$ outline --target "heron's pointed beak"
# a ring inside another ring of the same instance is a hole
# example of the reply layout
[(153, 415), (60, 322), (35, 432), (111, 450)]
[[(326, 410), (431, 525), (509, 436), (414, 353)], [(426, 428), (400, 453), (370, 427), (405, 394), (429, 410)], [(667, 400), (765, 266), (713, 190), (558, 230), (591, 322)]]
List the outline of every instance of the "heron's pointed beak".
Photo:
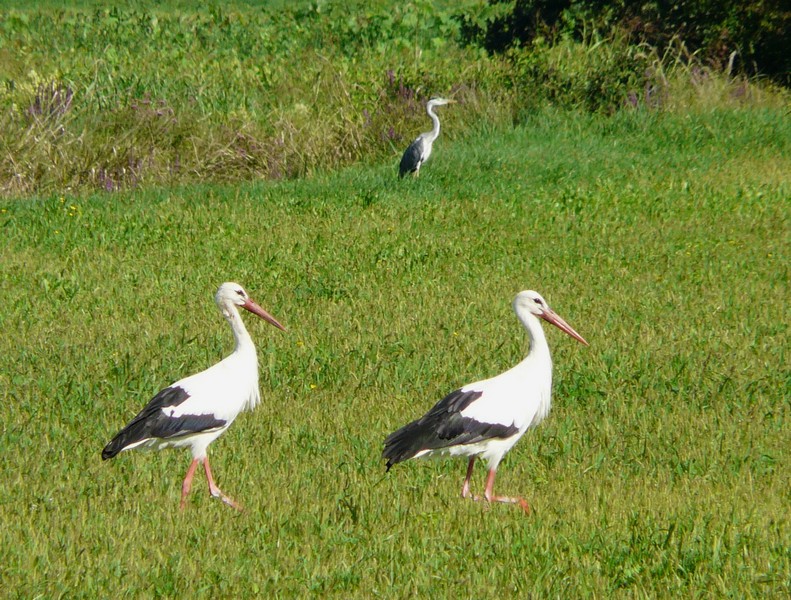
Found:
[(284, 331), (286, 331), (285, 327), (281, 324), (270, 314), (252, 300), (248, 299), (241, 307), (258, 316), (274, 326)]
[(549, 309), (540, 315), (543, 319), (557, 327), (586, 346), (590, 344), (578, 333), (562, 318), (552, 310)]

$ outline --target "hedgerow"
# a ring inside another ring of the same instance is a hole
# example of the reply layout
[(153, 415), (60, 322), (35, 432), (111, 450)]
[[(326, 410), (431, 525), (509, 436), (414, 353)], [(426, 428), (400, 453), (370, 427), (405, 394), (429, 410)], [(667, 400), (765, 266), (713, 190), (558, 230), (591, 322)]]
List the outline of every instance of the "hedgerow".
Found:
[(423, 103), (433, 95), (453, 96), (460, 104), (443, 114), (444, 134), (451, 139), (482, 127), (510, 126), (545, 106), (609, 113), (637, 109), (660, 110), (679, 105), (668, 96), (678, 80), (710, 86), (724, 102), (771, 101), (772, 94), (743, 79), (706, 67), (679, 39), (671, 52), (661, 53), (616, 28), (598, 29), (594, 21), (580, 38), (575, 28), (535, 37), (504, 52), (492, 52), (469, 32), (498, 24), (508, 6), (469, 1), (445, 7), (424, 0), (391, 6), (380, 3), (350, 7), (343, 2), (313, 3), (280, 8), (241, 6), (192, 11), (142, 8), (10, 9), (3, 15), (0, 40), (0, 194), (11, 195), (90, 189), (116, 190), (150, 184), (296, 177), (361, 161), (376, 161), (395, 156), (427, 124)]

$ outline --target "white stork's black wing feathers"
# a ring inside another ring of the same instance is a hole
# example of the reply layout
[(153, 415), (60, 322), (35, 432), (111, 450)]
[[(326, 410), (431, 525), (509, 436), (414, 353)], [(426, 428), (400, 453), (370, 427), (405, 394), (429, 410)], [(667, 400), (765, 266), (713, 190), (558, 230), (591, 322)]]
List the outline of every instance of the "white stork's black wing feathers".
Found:
[(226, 425), (226, 421), (215, 417), (211, 414), (182, 414), (174, 417), (172, 410), (169, 415), (164, 409), (177, 407), (190, 398), (189, 392), (178, 386), (171, 386), (160, 391), (105, 447), (102, 452), (102, 458), (105, 460), (113, 457), (126, 448), (149, 439), (161, 439), (176, 438), (191, 434), (219, 429)]
[(462, 416), (461, 412), (473, 402), (482, 396), (483, 392), (474, 390), (464, 391), (459, 389), (452, 392), (440, 401), (421, 418), (406, 425), (393, 433), (386, 438), (383, 456), (387, 461), (388, 470), (395, 464), (413, 457), (420, 452), (426, 450), (434, 450), (454, 446), (478, 443), (491, 438), (507, 438), (518, 432), (518, 428), (513, 424), (485, 423), (472, 418)]

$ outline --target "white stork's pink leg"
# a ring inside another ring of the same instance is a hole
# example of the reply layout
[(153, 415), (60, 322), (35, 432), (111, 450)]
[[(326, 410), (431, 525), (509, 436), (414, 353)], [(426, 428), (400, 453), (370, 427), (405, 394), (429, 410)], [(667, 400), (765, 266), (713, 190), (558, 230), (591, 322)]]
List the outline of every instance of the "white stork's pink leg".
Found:
[(239, 511), (243, 510), (241, 506), (228, 496), (224, 495), (215, 483), (213, 479), (209, 463), (208, 456), (203, 459), (204, 470), (208, 481), (210, 493), (214, 498), (220, 498), (223, 502)]
[(461, 493), (461, 497), (464, 498), (472, 497), (470, 490), (470, 482), (473, 471), (474, 464), (475, 460), (475, 456), (471, 456), (469, 460), (466, 475)]
[(184, 510), (186, 506), (186, 500), (189, 493), (190, 493), (192, 482), (193, 477), (198, 464), (198, 459), (194, 459), (189, 467), (182, 485), (182, 492), (180, 506), (180, 510)]
[(494, 493), (494, 482), (496, 473), (496, 469), (490, 469), (488, 473), (484, 496), (488, 502), (498, 502), (519, 504), (524, 511), (529, 514), (530, 512), (530, 508), (526, 500), (520, 497), (512, 497), (496, 496)]

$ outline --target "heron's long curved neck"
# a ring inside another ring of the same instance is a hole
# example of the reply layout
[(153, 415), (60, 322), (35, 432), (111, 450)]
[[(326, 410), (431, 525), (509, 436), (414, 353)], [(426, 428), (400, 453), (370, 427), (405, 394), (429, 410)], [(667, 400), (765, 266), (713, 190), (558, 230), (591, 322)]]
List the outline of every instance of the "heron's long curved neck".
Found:
[(427, 112), (433, 122), (433, 128), (430, 134), (432, 141), (436, 139), (440, 132), (440, 122), (438, 116), (434, 112), (434, 105), (427, 106)]
[(222, 308), (223, 314), (230, 325), (235, 339), (235, 347), (234, 352), (238, 352), (251, 351), (255, 354), (255, 346), (244, 324), (244, 322), (237, 308), (233, 304)]

